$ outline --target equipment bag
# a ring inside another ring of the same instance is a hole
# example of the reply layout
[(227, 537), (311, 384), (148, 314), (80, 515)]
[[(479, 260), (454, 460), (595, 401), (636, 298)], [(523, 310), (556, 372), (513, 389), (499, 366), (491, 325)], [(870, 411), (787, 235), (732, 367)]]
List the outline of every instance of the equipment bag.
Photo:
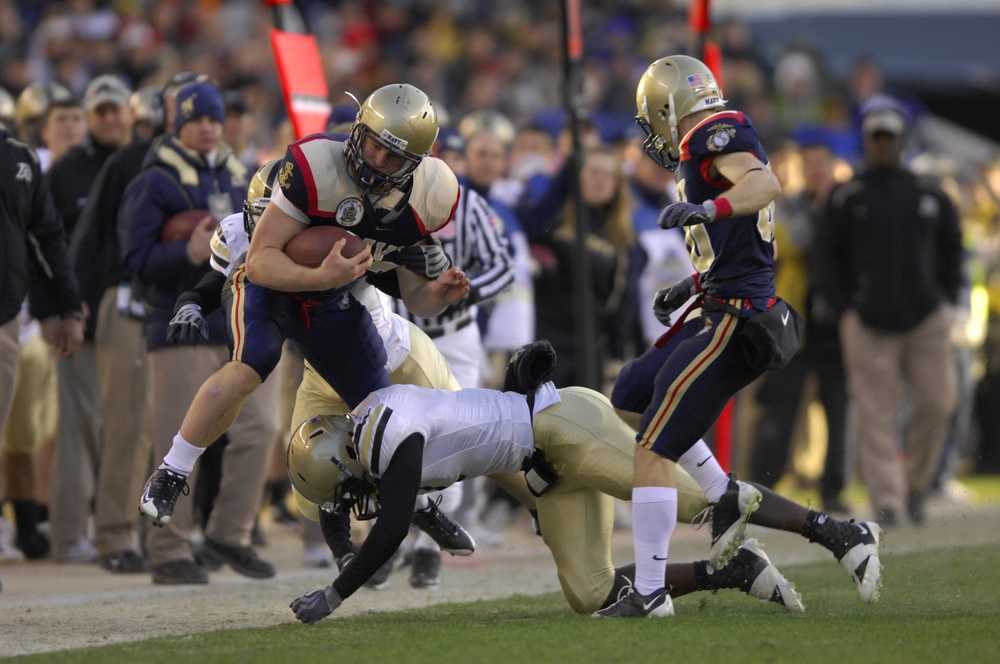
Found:
[(750, 367), (760, 371), (776, 370), (786, 365), (799, 349), (804, 326), (803, 319), (797, 311), (781, 298), (778, 298), (774, 306), (746, 320), (740, 333), (739, 341), (744, 358)]

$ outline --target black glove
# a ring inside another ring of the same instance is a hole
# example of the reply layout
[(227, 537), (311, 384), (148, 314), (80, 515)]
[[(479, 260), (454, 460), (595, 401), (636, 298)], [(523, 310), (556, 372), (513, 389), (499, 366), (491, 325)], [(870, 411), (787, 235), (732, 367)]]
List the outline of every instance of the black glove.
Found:
[(398, 251), (391, 261), (399, 265), (432, 279), (436, 278), (451, 267), (451, 261), (437, 236), (427, 235), (428, 245), (412, 245)]
[(190, 343), (196, 341), (198, 335), (204, 342), (209, 340), (208, 326), (199, 306), (194, 304), (185, 304), (178, 309), (169, 323), (166, 335), (166, 341), (173, 343)]
[(705, 201), (701, 206), (687, 202), (676, 202), (669, 205), (662, 211), (658, 221), (659, 226), (664, 229), (701, 224), (713, 221), (716, 217), (716, 204), (710, 199)]
[(552, 371), (556, 365), (556, 354), (551, 344), (546, 340), (541, 340), (519, 347), (512, 355), (507, 366), (503, 391), (511, 391), (525, 394), (536, 389)]
[(660, 323), (669, 327), (671, 323), (671, 315), (699, 291), (694, 276), (689, 276), (666, 288), (660, 290), (655, 294), (653, 308), (655, 316)]
[(297, 619), (306, 624), (314, 624), (332, 613), (335, 609), (341, 605), (342, 600), (332, 586), (328, 586), (324, 589), (312, 591), (292, 601), (290, 605)]

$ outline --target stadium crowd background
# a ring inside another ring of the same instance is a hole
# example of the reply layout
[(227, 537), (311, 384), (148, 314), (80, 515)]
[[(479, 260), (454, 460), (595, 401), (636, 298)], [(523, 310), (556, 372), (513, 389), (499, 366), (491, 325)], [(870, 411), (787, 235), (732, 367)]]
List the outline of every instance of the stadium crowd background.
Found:
[[(542, 127), (556, 140), (565, 124), (560, 3), (488, 2), (481, 0), (398, 0), (385, 2), (301, 0), (298, 4), (319, 43), (332, 105), (350, 103), (349, 92), (361, 98), (385, 83), (404, 81), (421, 88), (439, 105), (443, 125), (461, 129), (461, 120), (487, 110), (509, 148), (524, 126)], [(102, 74), (118, 74), (134, 89), (165, 84), (178, 71), (207, 73), (223, 90), (242, 94), (241, 158), (256, 165), (282, 154), (292, 137), (268, 39), (273, 16), (264, 2), (209, 0), (67, 0), (60, 2), (0, 0), (0, 86), (15, 96), (32, 82), (60, 82), (81, 98), (91, 79)], [(801, 145), (818, 142), (830, 147), (837, 159), (837, 180), (847, 180), (860, 155), (857, 109), (875, 94), (890, 92), (877, 58), (858, 58), (845, 76), (834, 76), (822, 54), (806, 43), (787, 43), (777, 57), (766, 59), (749, 26), (735, 17), (717, 21), (712, 35), (723, 55), (722, 86), (732, 106), (753, 116), (788, 197), (802, 190)], [(997, 231), (1000, 207), (1000, 162), (989, 148), (966, 161), (939, 149), (941, 132), (922, 131), (922, 120), (930, 119), (917, 98), (904, 98), (915, 125), (907, 152), (912, 168), (939, 178), (961, 211), (968, 252), (968, 289), (954, 337), (956, 347), (969, 351), (963, 403), (967, 424), (952, 441), (951, 472), (1000, 472), (1000, 414), (994, 406), (1000, 386), (1000, 248)], [(689, 51), (687, 3), (650, 0), (601, 0), (584, 3), (583, 97), (592, 140), (616, 147), (625, 173), (631, 178), (642, 158), (639, 133), (633, 122), (635, 83), (649, 62), (665, 54)], [(747, 398), (746, 423), (736, 437), (736, 464), (742, 438), (749, 449), (753, 408)], [(556, 172), (566, 155), (565, 148), (548, 160), (548, 175)]]

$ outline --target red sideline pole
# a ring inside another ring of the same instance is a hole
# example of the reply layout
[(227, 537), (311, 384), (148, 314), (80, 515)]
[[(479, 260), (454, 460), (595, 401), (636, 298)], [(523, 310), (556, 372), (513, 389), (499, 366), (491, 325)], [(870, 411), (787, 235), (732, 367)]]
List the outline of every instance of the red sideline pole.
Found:
[(725, 472), (729, 473), (731, 469), (732, 443), (732, 433), (734, 405), (734, 400), (731, 398), (715, 423), (714, 452), (717, 459), (722, 468)]
[[(707, 40), (707, 34), (711, 27), (710, 0), (691, 0), (688, 18), (691, 37), (691, 51), (695, 57), (700, 58), (712, 72), (721, 89), (723, 87), (721, 51), (717, 45)], [(714, 425), (714, 453), (724, 471), (730, 472), (732, 449), (732, 435), (734, 400), (730, 399)]]

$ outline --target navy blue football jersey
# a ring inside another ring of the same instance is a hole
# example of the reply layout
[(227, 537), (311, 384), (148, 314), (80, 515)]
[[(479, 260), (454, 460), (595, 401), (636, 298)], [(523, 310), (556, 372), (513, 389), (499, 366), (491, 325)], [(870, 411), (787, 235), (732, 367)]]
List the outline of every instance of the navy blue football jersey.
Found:
[[(693, 264), (701, 276), (702, 289), (708, 294), (720, 298), (769, 298), (775, 295), (773, 276), (774, 236), (773, 203), (755, 214), (731, 217), (685, 228), (686, 240)], [(680, 146), (680, 162), (677, 172), (677, 191), (679, 199), (698, 204), (726, 193), (733, 186), (729, 181), (710, 179), (712, 162), (720, 155), (739, 152), (750, 152), (766, 165), (770, 163), (751, 120), (741, 112), (722, 111), (707, 118), (686, 135)]]

